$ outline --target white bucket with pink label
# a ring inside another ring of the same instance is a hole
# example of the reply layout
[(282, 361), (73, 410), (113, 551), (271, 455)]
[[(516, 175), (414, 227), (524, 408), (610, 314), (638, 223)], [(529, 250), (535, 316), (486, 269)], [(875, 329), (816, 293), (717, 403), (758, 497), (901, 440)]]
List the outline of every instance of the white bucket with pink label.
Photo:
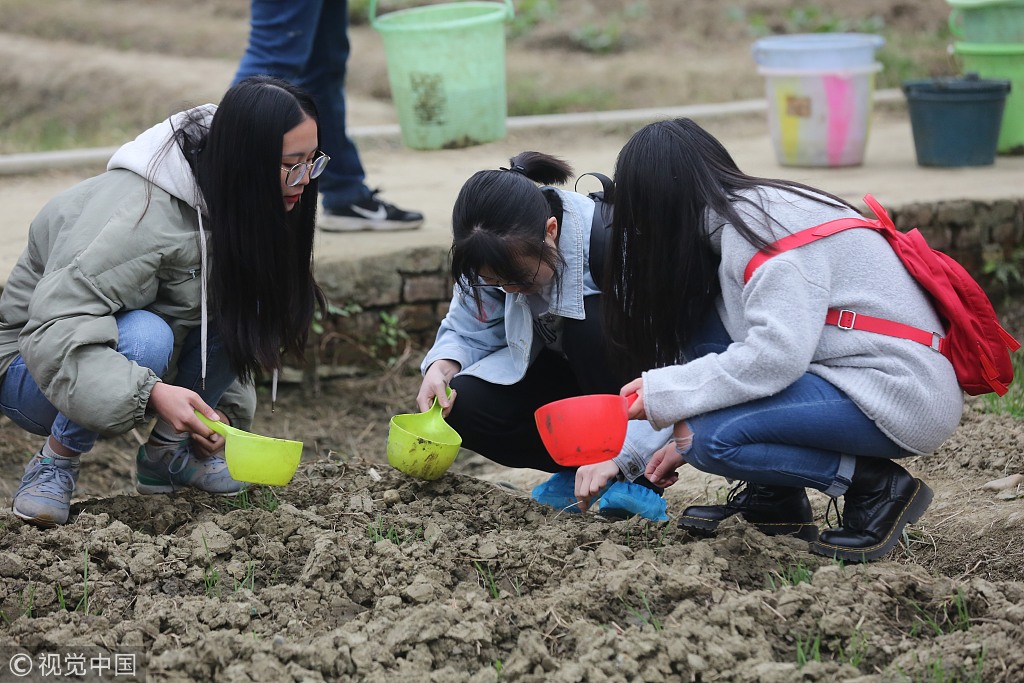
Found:
[(875, 51), (884, 44), (884, 39), (878, 35), (845, 33), (818, 33), (766, 37), (755, 42), (752, 51), (760, 73), (765, 77), (769, 128), (778, 163), (784, 166), (854, 166), (862, 164), (870, 127), (875, 76), (882, 66), (874, 61)]

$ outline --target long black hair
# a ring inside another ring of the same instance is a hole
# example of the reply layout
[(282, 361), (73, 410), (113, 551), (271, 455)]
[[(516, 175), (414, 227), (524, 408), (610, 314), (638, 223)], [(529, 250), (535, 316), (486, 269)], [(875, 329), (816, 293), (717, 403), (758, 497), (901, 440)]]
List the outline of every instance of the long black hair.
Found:
[(750, 228), (735, 207), (741, 201), (760, 211), (760, 205), (739, 193), (764, 187), (788, 190), (815, 202), (854, 209), (845, 200), (796, 182), (744, 175), (721, 142), (688, 118), (651, 123), (634, 134), (619, 153), (616, 164), (613, 228), (608, 250), (612, 255), (607, 276), (609, 286), (603, 297), (604, 318), (611, 338), (624, 354), (623, 364), (635, 377), (644, 370), (679, 363), (681, 351), (710, 312), (721, 290), (717, 274), (720, 258), (713, 250), (707, 222), (709, 210), (728, 221), (746, 241), (760, 249), (768, 243)]
[(193, 169), (206, 208), (212, 261), (209, 292), (214, 321), (234, 372), (246, 380), (261, 370), (280, 369), (284, 353), (302, 356), (316, 305), (324, 307), (324, 297), (314, 278), (312, 261), (318, 186), (316, 179), (308, 183), (292, 212), (285, 211), (281, 185), (282, 142), (284, 135), (309, 118), (319, 120), (312, 97), (285, 81), (267, 76), (255, 76), (241, 81), (226, 92), (205, 134), (188, 125), (178, 131), (178, 143)]
[(469, 178), (461, 189), (454, 205), (452, 217), (453, 241), (451, 252), (451, 273), (454, 280), (466, 284), (477, 282), (481, 268), (490, 268), (502, 281), (529, 282), (537, 272), (530, 269), (529, 264), (542, 262), (558, 272), (565, 262), (560, 253), (545, 247), (545, 226), (548, 218), (555, 216), (560, 231), (563, 211), (561, 199), (555, 191), (541, 189), (537, 184), (563, 183), (572, 176), (572, 168), (563, 160), (540, 152), (524, 151), (512, 158), (508, 169), (479, 171)]

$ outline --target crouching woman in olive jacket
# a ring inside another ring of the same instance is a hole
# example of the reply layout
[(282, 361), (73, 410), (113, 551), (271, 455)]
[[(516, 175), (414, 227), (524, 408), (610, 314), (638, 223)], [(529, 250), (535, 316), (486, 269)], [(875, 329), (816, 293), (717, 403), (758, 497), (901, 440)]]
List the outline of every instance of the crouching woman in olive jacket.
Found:
[(67, 522), (81, 455), (92, 448), (100, 434), (120, 434), (158, 418), (148, 441), (138, 452), (135, 482), (140, 493), (161, 493), (187, 486), (230, 495), (244, 486), (227, 472), (221, 440), (195, 416), (195, 411), (248, 429), (255, 411), (254, 372), (278, 370), (283, 353), (302, 351), (316, 304), (323, 301), (311, 270), (318, 177), (328, 159), (320, 152), (316, 109), (308, 95), (280, 80), (256, 76), (229, 89), (219, 106), (206, 105), (176, 114), (118, 149), (103, 174), (78, 184), (49, 201), (30, 226), (27, 247), (9, 277), (0, 300), (0, 410), (23, 429), (49, 437), (28, 464), (12, 505), (16, 516), (44, 527)]

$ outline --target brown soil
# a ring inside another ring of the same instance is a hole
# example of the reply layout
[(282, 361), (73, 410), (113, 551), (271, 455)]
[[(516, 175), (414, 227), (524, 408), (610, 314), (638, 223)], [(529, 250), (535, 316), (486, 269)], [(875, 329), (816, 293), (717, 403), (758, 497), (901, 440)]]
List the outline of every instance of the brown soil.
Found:
[[(741, 521), (727, 522), (716, 538), (697, 538), (666, 524), (559, 513), (531, 502), (528, 491), (544, 474), (500, 468), (464, 452), (448, 475), (433, 483), (412, 480), (389, 467), (385, 458), (388, 418), (413, 409), (418, 351), (391, 373), (325, 382), (316, 396), (311, 387), (288, 387), (273, 414), (263, 400), (255, 430), (305, 442), (303, 465), (287, 488), (257, 488), (234, 501), (198, 493), (143, 497), (131, 489), (135, 435), (103, 440), (86, 459), (68, 527), (42, 531), (0, 511), (0, 642), (39, 655), (87, 645), (140, 654), (151, 681), (667, 681), (1016, 681), (1024, 678), (1024, 512), (1020, 484), (989, 491), (985, 483), (1024, 472), (1024, 426), (1018, 420), (985, 412), (986, 401), (971, 400), (959, 432), (937, 453), (907, 464), (937, 492), (934, 504), (887, 559), (867, 566), (842, 565), (811, 555), (803, 541), (765, 537)], [(725, 100), (761, 94), (749, 65), (749, 18), (762, 10), (776, 29), (796, 20), (783, 1), (728, 3), (747, 12), (747, 21), (723, 19), (725, 2), (608, 2), (561, 2), (558, 17), (509, 43), (510, 82), (523, 73), (557, 83), (559, 70), (618, 94), (617, 106)], [(156, 106), (170, 106), (188, 87), (216, 92), (203, 74), (229, 78), (245, 37), (245, 18), (234, 2), (92, 2), (3, 0), (6, 33), (0, 52), (11, 53), (71, 82), (81, 69), (94, 69), (116, 103), (138, 94), (122, 84), (139, 58), (166, 78), (146, 91)], [(816, 3), (828, 17), (884, 15), (891, 46), (940, 31), (948, 8), (943, 2), (827, 2)], [(642, 4), (646, 12), (626, 29), (621, 53), (598, 57), (566, 48), (571, 29)], [(40, 443), (4, 419), (0, 421), (0, 502), (7, 510), (23, 464)], [(723, 498), (727, 482), (689, 469), (666, 496), (672, 518), (688, 504)], [(384, 69), (368, 28), (353, 30), (362, 67), (350, 87), (369, 101)], [(2, 71), (0, 75), (26, 92), (29, 72)], [(152, 113), (132, 109), (124, 124), (151, 123)], [(812, 501), (823, 525), (827, 500), (815, 494)], [(1021, 315), (1007, 315), (1012, 332), (1024, 333)], [(73, 58), (63, 71), (51, 60), (55, 53)], [(24, 111), (44, 111), (45, 96)]]

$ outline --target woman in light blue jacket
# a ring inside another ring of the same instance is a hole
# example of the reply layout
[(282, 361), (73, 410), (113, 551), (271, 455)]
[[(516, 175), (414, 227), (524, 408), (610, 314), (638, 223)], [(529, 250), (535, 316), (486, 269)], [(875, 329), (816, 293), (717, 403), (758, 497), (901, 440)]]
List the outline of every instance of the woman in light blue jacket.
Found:
[(450, 425), (463, 436), (463, 446), (505, 466), (535, 468), (557, 474), (533, 492), (536, 500), (561, 507), (586, 508), (591, 497), (613, 481), (604, 499), (616, 504), (602, 506), (605, 514), (639, 514), (664, 519), (664, 502), (654, 498), (643, 474), (647, 461), (670, 437), (643, 423), (632, 421), (621, 454), (608, 461), (570, 471), (552, 461), (535, 427), (534, 410), (547, 403), (576, 395), (618, 392), (625, 378), (614, 370), (607, 355), (600, 315), (600, 290), (590, 269), (590, 242), (595, 203), (589, 196), (536, 183), (565, 183), (573, 171), (564, 161), (536, 152), (524, 152), (511, 159), (509, 169), (479, 171), (461, 189), (453, 211), (452, 276), (456, 283), (451, 306), (421, 367), (425, 375), (416, 400), (420, 410), (427, 410), (437, 396)]

